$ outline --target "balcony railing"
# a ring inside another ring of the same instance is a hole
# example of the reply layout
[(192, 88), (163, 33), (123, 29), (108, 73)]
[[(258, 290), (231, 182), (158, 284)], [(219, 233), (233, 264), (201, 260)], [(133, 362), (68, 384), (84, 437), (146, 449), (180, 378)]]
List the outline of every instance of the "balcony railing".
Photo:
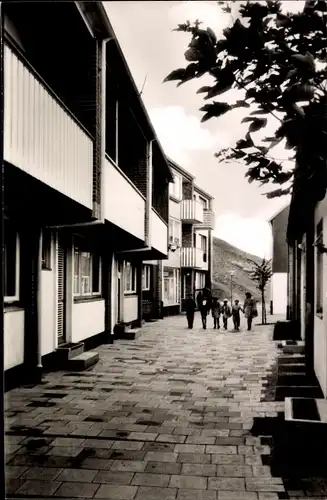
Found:
[(104, 217), (109, 221), (143, 241), (145, 237), (145, 198), (123, 172), (110, 160), (106, 157), (103, 180), (104, 184)]
[(212, 231), (215, 227), (215, 215), (213, 211), (209, 209), (204, 209), (203, 216), (203, 222), (200, 226), (204, 229), (212, 229)]
[(203, 211), (204, 213), (202, 205), (198, 202), (194, 200), (186, 199), (188, 200), (182, 200), (181, 205), (181, 217), (182, 221), (195, 224), (201, 224), (203, 221), (204, 216)]
[(28, 62), (18, 55), (9, 45), (5, 43), (4, 52), (4, 154), (5, 160), (56, 190), (87, 207), (92, 209), (93, 155), (93, 141), (89, 135), (61, 102)]
[(203, 250), (193, 247), (182, 247), (181, 250), (181, 267), (194, 268), (201, 268), (205, 265), (204, 254)]

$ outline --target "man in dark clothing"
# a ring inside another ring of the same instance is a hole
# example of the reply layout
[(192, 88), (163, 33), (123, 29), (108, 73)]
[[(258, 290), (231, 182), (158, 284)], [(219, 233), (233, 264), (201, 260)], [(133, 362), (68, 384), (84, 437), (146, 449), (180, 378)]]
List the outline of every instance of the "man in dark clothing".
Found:
[(204, 289), (200, 291), (197, 297), (197, 302), (198, 306), (201, 316), (202, 321), (203, 329), (206, 329), (207, 316), (209, 311), (211, 307), (210, 293), (208, 290)]
[(191, 295), (189, 295), (186, 301), (185, 308), (186, 306), (186, 315), (188, 323), (188, 327), (189, 329), (193, 329), (194, 316), (196, 307), (195, 301), (193, 299)]

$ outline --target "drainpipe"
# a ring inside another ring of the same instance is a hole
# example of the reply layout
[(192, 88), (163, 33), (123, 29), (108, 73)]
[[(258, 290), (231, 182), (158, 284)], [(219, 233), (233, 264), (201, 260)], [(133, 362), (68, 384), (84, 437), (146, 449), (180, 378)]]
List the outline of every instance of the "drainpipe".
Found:
[(100, 148), (101, 156), (100, 163), (101, 161), (100, 170), (100, 218), (101, 223), (104, 223), (104, 200), (105, 196), (104, 185), (105, 154), (106, 138), (106, 52), (107, 42), (113, 38), (107, 38), (102, 40), (101, 51), (101, 65), (100, 69), (101, 77), (101, 114), (100, 137)]
[(37, 326), (38, 330), (37, 335), (37, 372), (41, 379), (42, 369), (42, 309), (42, 246), (43, 236), (42, 229), (40, 229), (39, 239), (38, 254), (37, 284)]

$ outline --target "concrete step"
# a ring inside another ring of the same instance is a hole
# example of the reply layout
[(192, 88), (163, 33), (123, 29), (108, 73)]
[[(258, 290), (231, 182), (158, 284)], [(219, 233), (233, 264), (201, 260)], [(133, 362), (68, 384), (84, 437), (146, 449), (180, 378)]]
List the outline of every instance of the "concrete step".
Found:
[(318, 422), (327, 425), (327, 402), (325, 399), (305, 398), (296, 398), (285, 398), (285, 420), (289, 422), (300, 422), (305, 423)]
[(306, 374), (306, 367), (305, 363), (290, 363), (286, 364), (283, 364), (278, 366), (278, 372), (281, 374), (289, 374), (289, 373), (293, 374), (297, 373)]
[(312, 386), (310, 387), (317, 385), (316, 380), (314, 377), (306, 375), (305, 373), (280, 373), (282, 374), (278, 374), (277, 381), (277, 385), (280, 386), (297, 386), (301, 387), (308, 386)]
[(85, 370), (96, 364), (99, 360), (99, 353), (92, 351), (86, 351), (88, 352), (84, 352), (73, 358), (68, 360), (66, 365), (66, 369), (69, 370), (80, 371)]
[(302, 341), (300, 341), (295, 344), (289, 345), (291, 344), (287, 344), (287, 342), (283, 341), (282, 344), (283, 345), (282, 349), (284, 354), (304, 354), (305, 350), (305, 343)]
[(322, 392), (319, 386), (315, 385), (313, 386), (277, 386), (275, 393), (275, 401), (284, 401), (286, 397), (292, 397), (315, 398), (322, 398)]
[(84, 352), (84, 345), (83, 341), (78, 343), (68, 343), (59, 345), (57, 349), (56, 350), (56, 355), (60, 364), (60, 362), (65, 362), (76, 357)]
[(126, 328), (123, 334), (120, 338), (120, 339), (125, 340), (135, 340), (135, 337), (139, 330), (137, 329), (132, 329)]
[(289, 364), (305, 364), (305, 356), (301, 354), (290, 354), (288, 355), (281, 355), (278, 359), (278, 364), (279, 366)]

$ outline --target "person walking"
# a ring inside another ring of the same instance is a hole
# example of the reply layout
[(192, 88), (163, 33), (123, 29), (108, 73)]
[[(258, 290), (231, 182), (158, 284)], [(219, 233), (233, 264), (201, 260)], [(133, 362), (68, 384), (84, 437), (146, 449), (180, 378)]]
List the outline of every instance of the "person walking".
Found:
[(185, 306), (186, 310), (186, 315), (189, 329), (193, 329), (194, 317), (196, 306), (196, 304), (191, 295), (188, 295)]
[(219, 322), (221, 311), (221, 307), (219, 302), (217, 298), (215, 297), (213, 298), (212, 307), (212, 315), (214, 322), (214, 329), (220, 329), (220, 320)]
[(223, 321), (224, 329), (227, 330), (228, 324), (228, 320), (231, 316), (231, 309), (228, 303), (228, 301), (226, 298), (223, 303), (222, 310)]
[(207, 321), (207, 316), (210, 309), (210, 302), (205, 289), (204, 289), (199, 292), (199, 293), (197, 297), (197, 302), (201, 317), (203, 329), (206, 329)]
[(258, 316), (257, 310), (256, 303), (252, 296), (250, 292), (246, 292), (246, 297), (243, 308), (244, 314), (247, 319), (247, 330), (250, 331), (252, 327), (252, 322), (254, 317)]
[(235, 330), (239, 331), (240, 325), (240, 311), (242, 311), (242, 309), (239, 303), (239, 300), (235, 299), (234, 304), (232, 307), (232, 316)]

